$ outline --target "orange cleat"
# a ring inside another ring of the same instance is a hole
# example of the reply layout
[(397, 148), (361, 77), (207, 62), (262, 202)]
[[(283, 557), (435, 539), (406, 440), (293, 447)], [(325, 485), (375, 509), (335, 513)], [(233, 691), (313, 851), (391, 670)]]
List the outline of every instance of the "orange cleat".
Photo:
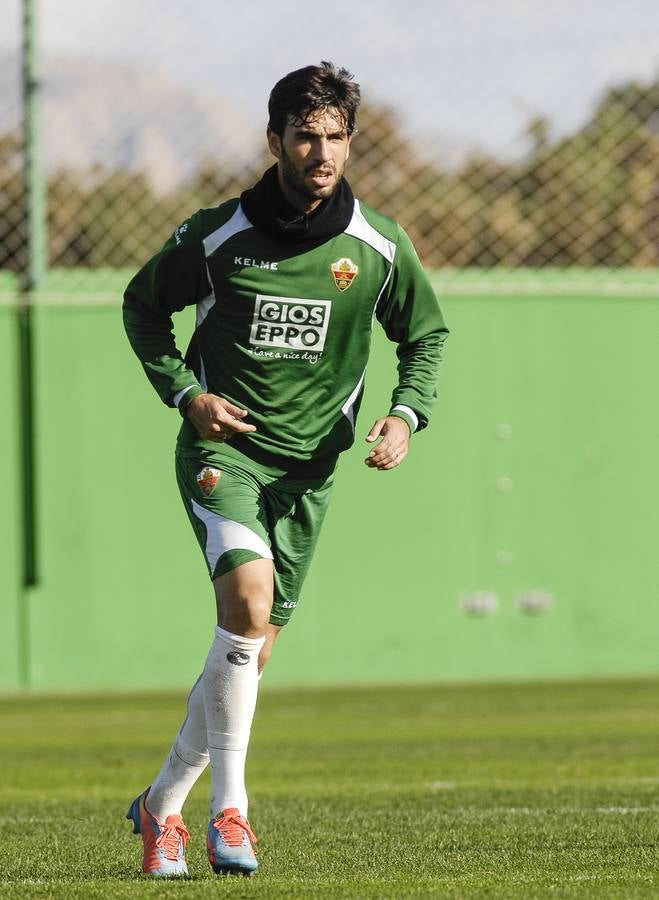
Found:
[(248, 822), (240, 813), (237, 808), (227, 808), (210, 821), (208, 829), (207, 849), (209, 861), (215, 874), (241, 874), (248, 877), (252, 876), (258, 867), (252, 844), (258, 841)]
[(168, 815), (164, 823), (159, 822), (146, 808), (147, 789), (133, 801), (127, 813), (126, 818), (133, 821), (133, 834), (141, 834), (144, 846), (143, 871), (147, 874), (159, 877), (172, 877), (189, 875), (185, 857), (185, 847), (190, 835), (180, 815)]

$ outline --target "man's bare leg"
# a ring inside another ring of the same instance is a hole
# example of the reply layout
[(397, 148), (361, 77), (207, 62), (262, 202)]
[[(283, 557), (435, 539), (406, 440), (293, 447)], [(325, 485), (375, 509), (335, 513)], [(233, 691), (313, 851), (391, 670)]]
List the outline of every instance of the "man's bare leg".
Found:
[(275, 642), (281, 631), (283, 626), (274, 625), (269, 623), (266, 628), (265, 641), (263, 646), (259, 654), (258, 665), (259, 677), (261, 676), (266, 665), (272, 653)]

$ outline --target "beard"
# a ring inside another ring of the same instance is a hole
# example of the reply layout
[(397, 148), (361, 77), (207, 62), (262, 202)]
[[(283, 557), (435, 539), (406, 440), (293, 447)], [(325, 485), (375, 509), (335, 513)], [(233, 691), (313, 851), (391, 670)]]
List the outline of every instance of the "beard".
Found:
[(301, 171), (295, 166), (290, 157), (282, 146), (281, 152), (282, 170), (282, 177), (287, 186), (303, 198), (311, 201), (328, 199), (335, 191), (343, 175), (345, 166), (339, 170), (331, 169), (335, 177), (328, 185), (316, 187), (306, 182), (306, 177), (313, 171), (322, 167), (315, 164), (310, 165)]

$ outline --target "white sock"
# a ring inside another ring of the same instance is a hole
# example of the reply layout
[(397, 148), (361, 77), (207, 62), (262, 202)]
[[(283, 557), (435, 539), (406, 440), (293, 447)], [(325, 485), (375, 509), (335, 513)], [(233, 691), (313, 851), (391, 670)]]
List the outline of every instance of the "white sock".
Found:
[(215, 639), (210, 649), (202, 677), (209, 751), (212, 773), (211, 817), (228, 807), (237, 807), (246, 818), (248, 802), (244, 781), (245, 765), (251, 727), (256, 704), (258, 685), (258, 656), (266, 637), (254, 639), (232, 634), (217, 626), (215, 630)]
[(202, 680), (201, 675), (193, 687), (188, 698), (187, 715), (167, 758), (151, 787), (147, 799), (147, 810), (163, 823), (168, 815), (181, 813), (183, 805), (191, 789), (208, 764), (209, 760)]

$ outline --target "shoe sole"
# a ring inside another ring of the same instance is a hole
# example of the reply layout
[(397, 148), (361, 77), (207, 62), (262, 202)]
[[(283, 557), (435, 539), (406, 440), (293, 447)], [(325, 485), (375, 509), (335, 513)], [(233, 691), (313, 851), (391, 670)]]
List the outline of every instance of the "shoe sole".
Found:
[(253, 877), (256, 873), (256, 869), (249, 870), (233, 867), (225, 867), (223, 868), (215, 866), (210, 867), (216, 875), (223, 876), (241, 876), (247, 878)]

